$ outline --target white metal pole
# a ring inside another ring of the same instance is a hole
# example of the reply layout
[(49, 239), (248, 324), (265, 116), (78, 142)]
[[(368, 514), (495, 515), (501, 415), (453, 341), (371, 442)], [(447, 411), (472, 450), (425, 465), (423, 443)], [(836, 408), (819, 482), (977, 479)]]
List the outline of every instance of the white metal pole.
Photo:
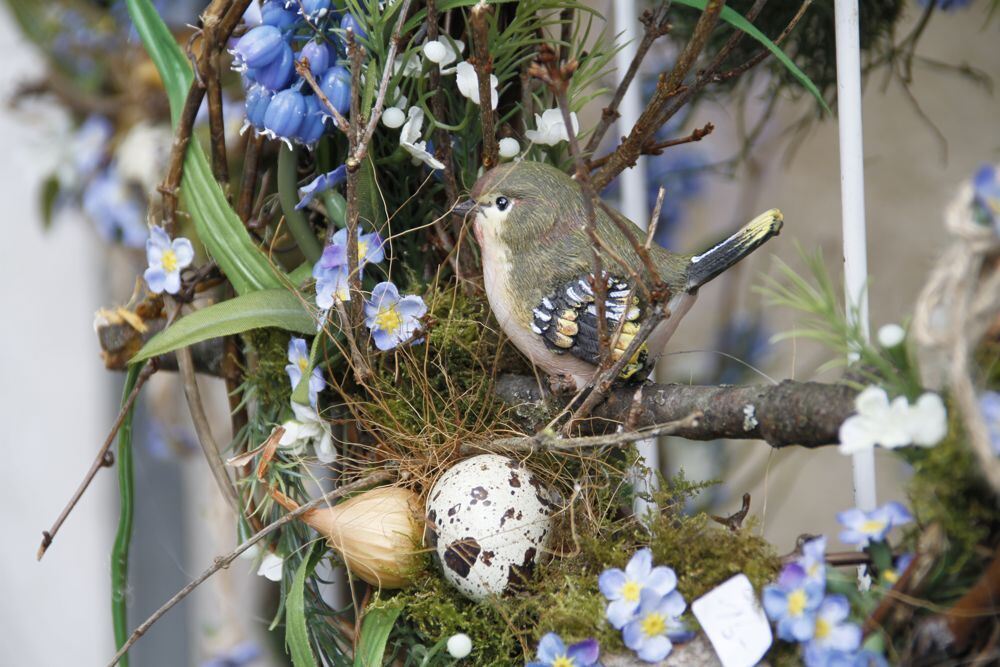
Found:
[[(869, 337), (869, 325), (867, 291), (867, 254), (863, 162), (863, 142), (858, 0), (835, 0), (835, 15), (842, 216), (845, 297), (848, 308), (848, 317), (855, 317), (865, 337)], [(873, 451), (854, 453), (852, 460), (855, 503), (861, 509), (870, 510), (876, 507), (876, 486)]]
[[(646, 229), (650, 213), (647, 202), (647, 191), (645, 158), (640, 157), (635, 166), (624, 171), (619, 180), (621, 187), (620, 209), (624, 215)], [(636, 52), (638, 36), (637, 21), (638, 13), (635, 0), (613, 1), (615, 26), (624, 47), (617, 52), (615, 58), (616, 69), (623, 76), (628, 69)], [(619, 134), (624, 135), (628, 133), (640, 116), (643, 104), (641, 78), (638, 74), (619, 105), (620, 116), (618, 122)], [(637, 442), (638, 452), (650, 469), (659, 470), (658, 440), (648, 439)], [(636, 490), (650, 490), (656, 478), (635, 478)], [(642, 516), (650, 508), (645, 502), (637, 501), (634, 510)]]

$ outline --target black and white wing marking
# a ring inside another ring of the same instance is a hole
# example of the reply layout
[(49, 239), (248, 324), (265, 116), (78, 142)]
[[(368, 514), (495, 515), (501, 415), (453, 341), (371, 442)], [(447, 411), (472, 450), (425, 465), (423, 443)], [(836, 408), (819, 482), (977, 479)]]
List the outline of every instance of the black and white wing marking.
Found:
[[(600, 362), (600, 349), (597, 324), (597, 310), (592, 284), (593, 274), (584, 274), (558, 286), (533, 309), (531, 328), (534, 333), (542, 337), (547, 347), (558, 355), (568, 352), (574, 356), (595, 365)], [(606, 330), (613, 343), (612, 358), (617, 361), (625, 352), (638, 331), (642, 314), (638, 298), (634, 295), (630, 281), (614, 276), (608, 276), (605, 306)], [(620, 373), (622, 379), (643, 378), (647, 369), (648, 351), (644, 343)]]

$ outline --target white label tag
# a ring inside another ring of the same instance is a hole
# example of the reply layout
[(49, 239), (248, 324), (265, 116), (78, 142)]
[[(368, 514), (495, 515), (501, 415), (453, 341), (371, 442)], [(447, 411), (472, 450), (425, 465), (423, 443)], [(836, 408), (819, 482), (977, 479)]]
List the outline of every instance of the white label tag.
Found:
[(733, 577), (693, 602), (691, 606), (693, 612), (713, 646), (723, 667), (752, 667), (758, 663), (772, 644), (772, 636), (769, 622), (757, 599), (751, 583), (743, 573)]

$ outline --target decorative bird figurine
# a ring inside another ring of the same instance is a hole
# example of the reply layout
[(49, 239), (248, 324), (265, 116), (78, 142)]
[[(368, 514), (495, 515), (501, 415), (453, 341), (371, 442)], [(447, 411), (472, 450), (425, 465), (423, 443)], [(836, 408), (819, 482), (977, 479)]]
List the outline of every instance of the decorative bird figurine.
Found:
[[(487, 172), (475, 184), (468, 200), (455, 208), (459, 214), (475, 213), (474, 228), (482, 253), (485, 286), (489, 302), (502, 329), (520, 351), (548, 374), (572, 378), (579, 389), (592, 379), (600, 361), (591, 243), (588, 233), (584, 195), (578, 183), (558, 169), (543, 163), (524, 161), (504, 164)], [(782, 215), (776, 208), (763, 213), (727, 239), (698, 255), (678, 254), (652, 244), (648, 255), (669, 291), (668, 316), (657, 325), (645, 343), (623, 368), (620, 379), (638, 380), (646, 377), (682, 318), (694, 302), (699, 288), (776, 235), (782, 226)], [(649, 300), (634, 283), (647, 270), (631, 243), (605, 211), (595, 205), (596, 229), (607, 288), (605, 304), (606, 332), (614, 345), (610, 355), (618, 361), (651, 311)], [(642, 243), (646, 236), (634, 223), (622, 218)]]

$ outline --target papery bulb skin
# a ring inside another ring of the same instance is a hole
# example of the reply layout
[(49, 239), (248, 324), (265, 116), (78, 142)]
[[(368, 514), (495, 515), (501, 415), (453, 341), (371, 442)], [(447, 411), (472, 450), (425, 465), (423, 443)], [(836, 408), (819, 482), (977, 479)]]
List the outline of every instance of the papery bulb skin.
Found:
[[(318, 508), (304, 513), (300, 518), (307, 524), (325, 536), (332, 549), (338, 553), (351, 573), (371, 585), (384, 589), (398, 589), (410, 585), (420, 570), (423, 532), (423, 525), (419, 522), (420, 500), (416, 493), (405, 488), (388, 486), (368, 490), (332, 507)], [(278, 503), (290, 510), (297, 509), (298, 504), (273, 489), (270, 493)]]

